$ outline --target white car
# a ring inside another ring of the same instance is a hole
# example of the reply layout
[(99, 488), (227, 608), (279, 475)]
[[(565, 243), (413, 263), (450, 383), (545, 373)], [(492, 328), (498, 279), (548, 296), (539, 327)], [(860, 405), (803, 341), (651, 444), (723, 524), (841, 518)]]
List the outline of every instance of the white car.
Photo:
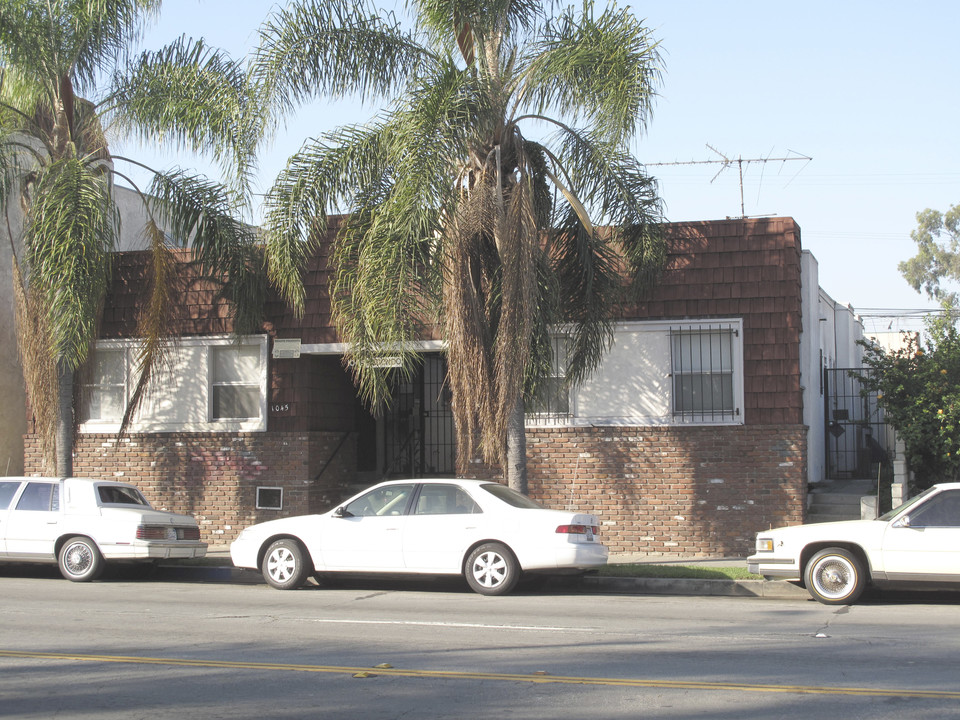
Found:
[(165, 558), (192, 558), (205, 556), (207, 545), (201, 542), (199, 528), (193, 517), (154, 510), (137, 488), (127, 483), (80, 478), (0, 477), (0, 561), (58, 563), (62, 575), (72, 581), (88, 581), (100, 576), (105, 562), (122, 561), (149, 562)]
[(867, 520), (821, 523), (780, 528), (757, 533), (755, 554), (747, 559), (748, 570), (764, 576), (800, 580), (815, 599), (829, 605), (850, 604), (856, 601), (869, 583), (907, 582), (916, 583), (960, 583), (960, 483), (937, 484), (875, 520)]
[(577, 572), (604, 565), (609, 553), (598, 539), (599, 521), (594, 515), (546, 509), (527, 497), (497, 482), (454, 479), (393, 480), (374, 486), (324, 514), (299, 516), (265, 522), (246, 528), (229, 547), (235, 566), (260, 570), (268, 583), (278, 589), (292, 589), (301, 586), (310, 574), (343, 572), (463, 575), (473, 590), (486, 596), (508, 593), (525, 572)]

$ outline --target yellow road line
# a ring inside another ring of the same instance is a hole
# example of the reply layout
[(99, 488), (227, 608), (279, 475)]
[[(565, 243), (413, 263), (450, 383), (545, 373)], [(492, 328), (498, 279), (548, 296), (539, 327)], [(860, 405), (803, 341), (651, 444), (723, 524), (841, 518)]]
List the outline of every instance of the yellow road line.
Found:
[(25, 659), (52, 660), (212, 668), (347, 674), (367, 673), (371, 676), (385, 676), (440, 679), (479, 680), (544, 684), (575, 684), (597, 686), (643, 687), (647, 688), (806, 694), (937, 699), (960, 699), (960, 691), (932, 690), (921, 690), (910, 688), (871, 688), (685, 681), (627, 678), (613, 678), (470, 672), (440, 671), (296, 664), (175, 658), (162, 658), (65, 653), (0, 650), (0, 657)]

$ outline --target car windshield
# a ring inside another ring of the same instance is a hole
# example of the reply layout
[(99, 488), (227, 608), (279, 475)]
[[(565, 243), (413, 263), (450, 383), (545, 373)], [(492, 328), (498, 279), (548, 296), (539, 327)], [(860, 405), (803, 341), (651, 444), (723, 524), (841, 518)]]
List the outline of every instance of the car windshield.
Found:
[(504, 485), (497, 483), (482, 484), (482, 489), (506, 503), (516, 508), (525, 509), (544, 509), (542, 506), (530, 498)]
[(101, 485), (97, 487), (101, 504), (132, 504), (145, 506), (149, 507), (149, 503), (137, 489), (131, 487), (107, 485)]
[(909, 499), (902, 504), (882, 515), (877, 519), (881, 521), (889, 521), (907, 509), (918, 503), (929, 495), (934, 492), (935, 488), (928, 488), (928, 489), (919, 494)]

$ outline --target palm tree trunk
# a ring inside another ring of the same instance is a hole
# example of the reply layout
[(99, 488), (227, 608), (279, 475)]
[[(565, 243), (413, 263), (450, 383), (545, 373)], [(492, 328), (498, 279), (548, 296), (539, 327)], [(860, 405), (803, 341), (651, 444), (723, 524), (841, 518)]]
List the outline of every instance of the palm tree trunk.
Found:
[(57, 364), (58, 376), (58, 399), (59, 407), (56, 430), (56, 472), (59, 477), (68, 477), (73, 475), (73, 450), (74, 428), (73, 404), (74, 384), (74, 374), (68, 362), (62, 359)]
[(510, 488), (527, 495), (528, 490), (526, 458), (525, 423), (525, 409), (522, 394), (518, 399), (510, 415), (507, 428), (507, 481)]

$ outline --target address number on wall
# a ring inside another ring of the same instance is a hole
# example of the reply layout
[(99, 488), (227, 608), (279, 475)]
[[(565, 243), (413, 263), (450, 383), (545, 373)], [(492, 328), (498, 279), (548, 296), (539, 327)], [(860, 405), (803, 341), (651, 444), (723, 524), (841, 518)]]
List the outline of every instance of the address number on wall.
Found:
[(270, 404), (270, 413), (282, 413), (290, 411), (290, 403), (284, 403), (282, 404)]

